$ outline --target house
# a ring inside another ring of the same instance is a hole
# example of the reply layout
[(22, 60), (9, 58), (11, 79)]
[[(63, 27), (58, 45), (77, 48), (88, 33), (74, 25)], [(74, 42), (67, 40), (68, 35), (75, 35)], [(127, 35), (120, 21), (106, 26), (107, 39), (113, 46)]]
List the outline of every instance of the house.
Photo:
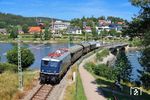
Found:
[(118, 25), (123, 25), (125, 23), (123, 22), (117, 22)]
[(23, 32), (22, 27), (18, 26), (18, 34), (24, 34), (24, 30)]
[(99, 26), (107, 26), (112, 23), (110, 22), (112, 21), (106, 20), (98, 20), (99, 24)]
[(98, 26), (100, 27), (96, 27), (97, 32), (100, 33), (100, 32), (105, 30), (105, 31), (109, 32), (107, 31), (110, 31), (110, 27), (108, 26)]
[(115, 24), (111, 24), (109, 25), (110, 29), (113, 29), (117, 31), (115, 32), (121, 32), (122, 28), (122, 26)]
[(70, 23), (68, 22), (56, 21), (53, 23), (52, 24), (52, 29), (55, 30), (62, 30), (67, 29), (70, 25)]
[(18, 34), (24, 34), (24, 31), (20, 30), (18, 30)]
[(69, 27), (67, 31), (68, 34), (82, 34), (82, 30), (78, 27)]
[(41, 31), (42, 33), (42, 31), (41, 27), (37, 26), (33, 27), (29, 27), (29, 31), (27, 31), (31, 34), (38, 33), (38, 35)]
[(92, 30), (90, 26), (87, 26), (84, 28), (85, 32), (90, 33), (92, 32)]
[(7, 30), (5, 28), (1, 28), (0, 30), (0, 34), (2, 34), (6, 35), (7, 34)]

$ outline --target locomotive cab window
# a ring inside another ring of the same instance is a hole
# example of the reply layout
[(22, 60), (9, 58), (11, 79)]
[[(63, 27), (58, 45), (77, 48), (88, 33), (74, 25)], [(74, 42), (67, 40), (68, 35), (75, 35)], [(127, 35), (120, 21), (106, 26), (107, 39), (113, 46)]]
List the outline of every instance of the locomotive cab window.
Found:
[(50, 61), (43, 61), (45, 66), (48, 66), (49, 62)]
[(57, 67), (59, 62), (54, 61), (50, 61), (50, 66), (53, 67)]

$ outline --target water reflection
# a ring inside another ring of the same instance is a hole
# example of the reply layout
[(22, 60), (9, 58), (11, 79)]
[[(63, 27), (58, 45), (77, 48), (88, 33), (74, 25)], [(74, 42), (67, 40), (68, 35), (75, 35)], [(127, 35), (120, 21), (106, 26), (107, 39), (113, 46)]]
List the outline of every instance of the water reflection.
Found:
[(132, 69), (131, 78), (132, 81), (136, 81), (137, 80), (138, 81), (140, 79), (141, 75), (138, 71), (138, 70), (142, 71), (143, 69), (144, 68), (140, 65), (139, 60), (140, 56), (141, 58), (141, 52), (137, 51), (129, 51), (127, 54), (127, 56), (131, 64)]

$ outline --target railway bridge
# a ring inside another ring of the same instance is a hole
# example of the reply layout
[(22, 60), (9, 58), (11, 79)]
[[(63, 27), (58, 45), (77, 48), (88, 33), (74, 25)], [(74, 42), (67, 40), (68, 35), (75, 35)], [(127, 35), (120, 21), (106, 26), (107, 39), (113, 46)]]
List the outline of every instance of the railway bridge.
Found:
[(128, 44), (126, 43), (118, 43), (120, 44), (116, 44), (108, 47), (108, 48), (112, 54), (116, 55), (118, 51), (124, 51), (128, 48)]

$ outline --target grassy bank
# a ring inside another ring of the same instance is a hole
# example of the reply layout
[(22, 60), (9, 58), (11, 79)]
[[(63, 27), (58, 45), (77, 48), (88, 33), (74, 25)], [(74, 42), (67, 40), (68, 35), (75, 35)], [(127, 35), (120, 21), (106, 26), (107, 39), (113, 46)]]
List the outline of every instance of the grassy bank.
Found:
[[(149, 100), (150, 96), (149, 91), (142, 88), (141, 87), (142, 91), (142, 95), (134, 96), (135, 95), (130, 95), (130, 87), (136, 87), (135, 85), (129, 82), (125, 82), (121, 81), (121, 84), (123, 88), (123, 90), (119, 90), (121, 89), (119, 88), (115, 85), (115, 80), (111, 79), (111, 77), (113, 77), (112, 71), (110, 70), (102, 70), (107, 68), (106, 67), (108, 66), (104, 65), (104, 69), (101, 64), (101, 67), (100, 65), (98, 66), (94, 66), (94, 64), (93, 63), (89, 64), (88, 62), (86, 66), (85, 64), (86, 69), (96, 78), (96, 81), (99, 87), (97, 88), (100, 88), (102, 91), (105, 97), (109, 99), (107, 100), (115, 100), (115, 97), (118, 100)], [(99, 72), (99, 75), (96, 75), (97, 72)], [(95, 67), (99, 67), (98, 69)], [(108, 74), (105, 74), (106, 73)]]
[(104, 50), (100, 50), (97, 54), (96, 52), (96, 59), (100, 61), (102, 61), (104, 57), (107, 57), (105, 56), (109, 55), (109, 50), (107, 49), (102, 49)]
[(74, 66), (72, 69), (72, 71), (70, 75), (69, 76), (70, 79), (72, 77), (72, 73), (75, 72), (77, 73), (76, 82), (70, 83), (68, 85), (66, 89), (65, 95), (64, 96), (64, 100), (87, 100), (86, 96), (85, 95), (83, 86), (80, 76), (79, 72), (77, 71), (77, 67)]
[(17, 100), (21, 98), (25, 95), (25, 91), (27, 91), (32, 88), (35, 84), (34, 85), (35, 80), (37, 80), (38, 73), (37, 72), (27, 71), (23, 72), (24, 90), (24, 92), (20, 92), (18, 89), (18, 74), (13, 72), (7, 71), (3, 72), (5, 73), (0, 74), (0, 100)]

